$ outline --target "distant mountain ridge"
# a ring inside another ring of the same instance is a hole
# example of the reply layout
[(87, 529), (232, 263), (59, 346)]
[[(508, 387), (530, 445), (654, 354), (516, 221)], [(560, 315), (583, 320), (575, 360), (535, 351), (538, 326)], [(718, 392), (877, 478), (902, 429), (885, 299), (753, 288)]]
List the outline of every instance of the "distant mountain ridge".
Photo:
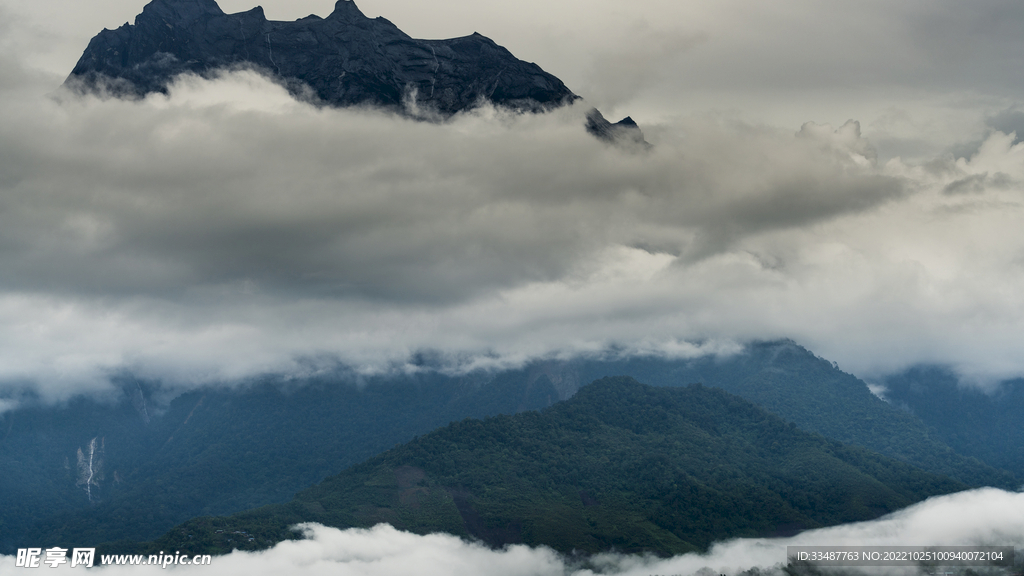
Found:
[(198, 553), (225, 553), (235, 549), (260, 549), (292, 536), (289, 526), (306, 521), (344, 528), (371, 526), (383, 522), (418, 533), (443, 532), (479, 539), (495, 547), (516, 543), (549, 546), (561, 552), (650, 552), (667, 555), (707, 548), (714, 541), (737, 537), (776, 536), (809, 528), (872, 519), (932, 496), (966, 489), (966, 485), (860, 448), (844, 445), (803, 430), (726, 391), (694, 385), (683, 388), (655, 388), (626, 377), (605, 378), (582, 388), (573, 398), (539, 412), (457, 422), (372, 458), (298, 494), (293, 501), (223, 518), (199, 518), (178, 527), (150, 545), (127, 549), (147, 554), (158, 549)]
[(152, 92), (165, 92), (171, 79), (184, 72), (206, 75), (221, 69), (244, 66), (266, 71), (285, 81), (292, 93), (335, 106), (369, 105), (400, 110), (414, 105), (446, 117), (485, 101), (519, 110), (538, 111), (570, 103), (578, 98), (559, 79), (534, 64), (516, 59), (509, 51), (480, 34), (444, 40), (413, 39), (383, 17), (367, 18), (351, 0), (339, 0), (327, 18), (311, 15), (293, 22), (269, 21), (260, 6), (238, 14), (225, 14), (214, 0), (152, 0), (136, 18), (134, 25), (128, 23), (114, 30), (104, 30), (92, 39), (67, 81), (90, 88), (105, 87), (123, 94), (143, 95)]
[(935, 366), (919, 366), (883, 379), (886, 398), (894, 404), (905, 408), (927, 425), (932, 435), (962, 454), (975, 457), (989, 465), (1004, 469), (1024, 478), (1024, 427), (1021, 423), (1024, 412), (1024, 379), (1017, 378), (1001, 382), (996, 389), (986, 392), (972, 386), (962, 386), (958, 375), (948, 368)]

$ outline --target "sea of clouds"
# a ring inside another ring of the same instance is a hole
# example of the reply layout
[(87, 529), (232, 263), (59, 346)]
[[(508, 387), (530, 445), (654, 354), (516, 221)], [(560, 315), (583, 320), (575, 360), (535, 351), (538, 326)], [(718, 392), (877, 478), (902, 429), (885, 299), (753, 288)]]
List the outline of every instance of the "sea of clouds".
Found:
[[(665, 559), (654, 557), (609, 553), (586, 559), (563, 556), (549, 549), (515, 545), (496, 550), (446, 534), (414, 535), (383, 524), (370, 529), (341, 530), (314, 524), (298, 526), (307, 536), (302, 540), (284, 542), (263, 552), (237, 552), (213, 558), (210, 566), (107, 566), (96, 570), (101, 574), (202, 573), (255, 576), (300, 573), (306, 576), (391, 576), (410, 574), (425, 576), (647, 576), (657, 575), (734, 576), (756, 569), (755, 574), (783, 576), (789, 546), (1014, 546), (1019, 551), (1024, 544), (1024, 494), (991, 489), (979, 489), (930, 499), (876, 520), (808, 531), (790, 538), (764, 539), (738, 539), (714, 544), (706, 554), (687, 554)], [(851, 576), (917, 576), (928, 571), (911, 567), (846, 568), (823, 572)], [(0, 557), (0, 571), (15, 573), (15, 556)], [(77, 570), (64, 565), (54, 573)], [(980, 574), (994, 569), (975, 568)]]
[(263, 373), (303, 373), (342, 363), (367, 374), (400, 368), (413, 353), (429, 349), (453, 370), (512, 365), (534, 358), (599, 352), (610, 346), (693, 355), (699, 342), (730, 350), (737, 341), (789, 337), (860, 375), (880, 374), (923, 362), (942, 362), (980, 381), (1024, 373), (1018, 338), (1024, 327), (1024, 238), (1017, 233), (1022, 214), (1024, 148), (1014, 136), (993, 129), (968, 157), (941, 156), (925, 161), (881, 160), (854, 120), (837, 127), (807, 123), (796, 131), (745, 122), (716, 112), (683, 116), (645, 128), (654, 150), (646, 153), (606, 145), (582, 130), (585, 103), (540, 115), (516, 115), (486, 107), (435, 125), (373, 110), (320, 108), (292, 99), (283, 88), (253, 72), (240, 71), (209, 80), (184, 76), (165, 94), (132, 101), (74, 94), (59, 88), (40, 96), (38, 83), (4, 85), (0, 124), (0, 386), (10, 394), (30, 389), (52, 399), (107, 388), (109, 375), (120, 370), (182, 386), (235, 381)]
[[(508, 14), (454, 0), (423, 11), (414, 4), (359, 3), (370, 16), (383, 11), (418, 36), (459, 35), (480, 27), (527, 59), (537, 60), (605, 110), (638, 114), (653, 151), (641, 153), (599, 143), (582, 129), (587, 103), (532, 117), (484, 107), (437, 125), (368, 109), (331, 110), (296, 101), (283, 88), (253, 72), (237, 71), (209, 79), (181, 77), (168, 93), (134, 101), (77, 95), (58, 87), (91, 34), (129, 19), (142, 7), (125, 0), (84, 4), (57, 0), (44, 6), (0, 2), (0, 395), (0, 410), (12, 409), (24, 393), (53, 400), (110, 389), (109, 376), (126, 372), (176, 387), (238, 382), (264, 373), (301, 376), (343, 365), (362, 374), (411, 369), (408, 359), (426, 350), (449, 371), (514, 366), (533, 359), (622, 350), (683, 356), (735, 350), (746, 341), (786, 337), (868, 379), (921, 363), (946, 364), (981, 386), (1024, 373), (1018, 335), (1024, 330), (1024, 239), (1021, 234), (1024, 150), (1014, 131), (1024, 128), (1024, 114), (1017, 102), (1020, 41), (1012, 26), (1024, 17), (1018, 3), (987, 0), (968, 9), (950, 2), (911, 2), (900, 6), (794, 2), (746, 5), (742, 19), (731, 1), (589, 9), (573, 1), (545, 7), (526, 1)], [(330, 11), (312, 0), (297, 5), (268, 4), (271, 17), (295, 17), (274, 10)], [(224, 0), (225, 11), (249, 9), (245, 2)]]

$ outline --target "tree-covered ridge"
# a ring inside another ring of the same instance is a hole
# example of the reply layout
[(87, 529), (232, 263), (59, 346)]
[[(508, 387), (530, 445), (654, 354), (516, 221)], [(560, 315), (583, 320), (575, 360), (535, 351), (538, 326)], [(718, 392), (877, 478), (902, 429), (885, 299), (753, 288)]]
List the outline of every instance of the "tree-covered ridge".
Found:
[[(192, 517), (226, 515), (268, 504), (286, 502), (298, 491), (363, 460), (455, 420), (541, 408), (572, 395), (585, 382), (615, 374), (629, 374), (651, 385), (676, 387), (698, 382), (736, 393), (811, 432), (876, 451), (973, 486), (1018, 487), (1013, 475), (957, 453), (942, 442), (950, 427), (929, 430), (915, 415), (885, 403), (870, 393), (865, 383), (790, 341), (755, 344), (732, 356), (674, 360), (654, 357), (537, 362), (517, 370), (449, 377), (429, 369), (429, 358), (424, 359), (424, 370), (414, 375), (370, 378), (358, 385), (340, 373), (302, 382), (266, 382), (232, 390), (205, 388), (160, 402), (160, 392), (129, 378), (120, 403), (107, 404), (79, 399), (63, 407), (23, 407), (0, 415), (0, 537), (0, 553), (37, 542), (94, 544), (119, 539), (149, 540)], [(102, 475), (92, 490), (91, 504), (77, 476), (76, 457), (95, 438), (102, 449)], [(982, 428), (1009, 438), (1023, 429), (1011, 410), (995, 425)], [(984, 417), (954, 421), (958, 437), (967, 438), (971, 427), (986, 423)]]
[(154, 549), (226, 552), (234, 548), (261, 548), (291, 536), (289, 525), (311, 521), (339, 527), (369, 526), (382, 522), (419, 533), (445, 531), (498, 545), (515, 542), (549, 546), (562, 551), (650, 551), (664, 555), (705, 548), (713, 541), (731, 537), (779, 535), (815, 527), (874, 518), (933, 495), (961, 490), (965, 485), (859, 448), (851, 447), (807, 432), (734, 395), (698, 385), (681, 388), (653, 388), (626, 377), (605, 378), (581, 389), (574, 398), (542, 411), (454, 423), (372, 458), (298, 494), (293, 501), (225, 518), (200, 518), (178, 527), (153, 544)]

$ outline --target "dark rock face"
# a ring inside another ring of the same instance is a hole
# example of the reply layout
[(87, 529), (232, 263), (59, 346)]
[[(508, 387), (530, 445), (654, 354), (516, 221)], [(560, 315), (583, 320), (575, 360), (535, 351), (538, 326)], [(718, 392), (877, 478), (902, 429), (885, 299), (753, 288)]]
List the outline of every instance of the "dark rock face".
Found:
[(608, 121), (595, 107), (586, 113), (587, 120), (586, 127), (587, 131), (596, 137), (610, 143), (622, 146), (634, 146), (641, 150), (648, 150), (653, 147), (646, 141), (640, 128), (629, 116), (615, 123)]
[(277, 75), (295, 95), (310, 97), (332, 106), (370, 105), (408, 111), (411, 104), (444, 117), (474, 106), (484, 100), (523, 111), (540, 111), (572, 102), (578, 98), (560, 80), (534, 64), (516, 59), (509, 51), (480, 34), (445, 40), (414, 40), (384, 18), (368, 19), (351, 0), (339, 0), (327, 19), (312, 15), (294, 22), (268, 21), (260, 7), (239, 14), (225, 14), (214, 0), (152, 0), (132, 25), (127, 23), (116, 30), (105, 30), (93, 38), (67, 81), (90, 90), (103, 87), (120, 95), (142, 95), (153, 92), (166, 92), (168, 83), (177, 75), (186, 72), (206, 75), (223, 68), (252, 67)]

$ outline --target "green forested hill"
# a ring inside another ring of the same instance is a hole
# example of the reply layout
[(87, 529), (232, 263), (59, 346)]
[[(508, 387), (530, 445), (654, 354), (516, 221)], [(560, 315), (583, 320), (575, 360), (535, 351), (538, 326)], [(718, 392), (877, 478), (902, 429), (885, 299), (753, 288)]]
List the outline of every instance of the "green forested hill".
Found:
[(370, 526), (383, 521), (419, 533), (441, 531), (477, 538), (493, 545), (516, 542), (547, 545), (562, 551), (649, 551), (666, 554), (704, 548), (719, 538), (778, 535), (808, 528), (873, 518), (933, 495), (960, 490), (967, 486), (882, 456), (809, 433), (730, 393), (698, 385), (681, 388), (653, 388), (626, 377), (603, 379), (581, 389), (573, 398), (543, 411), (454, 423), (375, 457), (298, 494), (293, 501), (225, 518), (200, 518), (178, 527), (153, 544), (154, 549), (226, 552), (233, 548), (259, 548), (289, 536), (288, 525), (309, 520), (339, 527)]
[[(582, 383), (613, 375), (629, 375), (656, 386), (677, 387), (697, 383), (721, 388), (750, 400), (807, 431), (866, 448), (973, 486), (1018, 487), (1014, 476), (968, 456), (976, 456), (996, 465), (1011, 466), (1006, 438), (1024, 437), (1024, 426), (1002, 402), (995, 420), (984, 416), (949, 420), (957, 402), (920, 408), (917, 413), (939, 423), (929, 429), (916, 415), (883, 402), (868, 391), (865, 383), (792, 342), (753, 343), (735, 356), (680, 359), (645, 357), (538, 362), (516, 370), (448, 377), (426, 367), (416, 375), (370, 378), (358, 385), (343, 374), (296, 382), (267, 381), (235, 389), (204, 388), (161, 401), (167, 392), (129, 379), (121, 400), (108, 403), (78, 399), (60, 407), (26, 406), (0, 415), (0, 553), (41, 541), (91, 544), (120, 539), (152, 539), (194, 516), (229, 514), (263, 505), (288, 501), (296, 492), (380, 452), (455, 420), (543, 408), (572, 395)], [(102, 464), (89, 500), (77, 470), (77, 452), (96, 438)], [(945, 442), (969, 455), (955, 453)]]

